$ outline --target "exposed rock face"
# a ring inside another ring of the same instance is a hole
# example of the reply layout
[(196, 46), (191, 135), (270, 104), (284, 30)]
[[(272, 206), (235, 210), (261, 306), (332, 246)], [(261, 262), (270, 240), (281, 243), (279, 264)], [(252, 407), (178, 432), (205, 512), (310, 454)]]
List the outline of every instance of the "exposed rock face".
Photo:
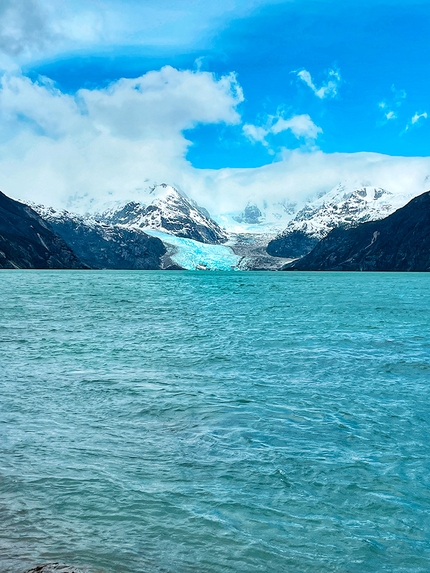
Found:
[(266, 252), (266, 248), (268, 237), (264, 235), (246, 233), (248, 234), (232, 234), (228, 244), (236, 255), (241, 257), (238, 267), (241, 270), (261, 270), (274, 271), (279, 270), (292, 259), (285, 259), (271, 256)]
[(130, 202), (122, 206), (109, 209), (98, 215), (99, 219), (108, 224), (118, 224), (133, 229), (156, 229), (180, 237), (192, 239), (203, 243), (220, 244), (227, 241), (227, 234), (216, 222), (211, 219), (207, 211), (196, 204), (174, 188), (165, 183), (154, 188), (147, 197), (152, 200), (149, 204)]
[(0, 192), (0, 268), (5, 269), (9, 268), (32, 269), (78, 269), (87, 268), (62, 238), (55, 234), (51, 227), (32, 209), (28, 206), (13, 200)]
[(283, 257), (284, 253), (288, 253), (289, 258), (298, 258), (311, 251), (318, 242), (317, 238), (299, 230), (295, 230), (290, 232), (285, 232), (280, 236), (270, 241), (266, 249), (268, 254), (275, 257)]
[(380, 188), (366, 186), (349, 188), (344, 185), (340, 185), (333, 190), (307, 205), (299, 211), (283, 232), (268, 244), (267, 251), (271, 255), (295, 258), (300, 257), (310, 252), (317, 242), (327, 236), (330, 231), (337, 227), (348, 228), (364, 222), (380, 220), (406, 204), (414, 195), (395, 194)]
[(407, 205), (383, 220), (365, 223), (349, 229), (336, 228), (325, 238), (307, 255), (301, 259), (286, 265), (283, 270), (305, 270), (314, 271), (318, 270), (343, 271), (430, 271), (430, 191), (411, 200)]
[(91, 218), (84, 217), (64, 211), (60, 212), (40, 206), (34, 206), (39, 213), (85, 263), (93, 269), (115, 269), (154, 270), (163, 268), (163, 257), (166, 253), (166, 249), (161, 240), (157, 238), (149, 236), (139, 229), (129, 229), (116, 225), (108, 225)]
[(82, 569), (78, 569), (74, 567), (58, 564), (60, 563), (49, 563), (47, 564), (39, 565), (26, 571), (25, 573), (86, 573)]
[(243, 210), (220, 213), (215, 216), (215, 220), (230, 234), (244, 234), (248, 233), (253, 235), (262, 234), (273, 238), (281, 232), (289, 223), (297, 211), (297, 204), (286, 200), (274, 202), (261, 199), (258, 204), (250, 199)]
[(233, 217), (236, 221), (240, 223), (253, 224), (258, 224), (262, 222), (263, 218), (262, 212), (260, 210), (257, 205), (248, 203), (243, 212), (239, 215)]

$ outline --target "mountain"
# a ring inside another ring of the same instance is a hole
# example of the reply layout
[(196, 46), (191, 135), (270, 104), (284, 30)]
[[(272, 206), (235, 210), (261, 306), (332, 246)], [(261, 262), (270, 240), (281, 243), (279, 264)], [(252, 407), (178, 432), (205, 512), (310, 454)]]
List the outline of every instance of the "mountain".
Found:
[(35, 205), (34, 208), (39, 214), (50, 226), (73, 250), (85, 264), (94, 269), (126, 269), (145, 270), (172, 267), (173, 263), (169, 260), (165, 260), (166, 249), (161, 240), (150, 236), (138, 229), (124, 228), (118, 225), (108, 225), (97, 220), (92, 217), (85, 217), (65, 211), (58, 212), (51, 208)]
[(97, 215), (98, 219), (108, 224), (119, 224), (131, 229), (155, 229), (179, 237), (191, 239), (204, 243), (219, 244), (226, 242), (228, 238), (226, 232), (212, 219), (207, 211), (188, 198), (173, 187), (166, 184), (161, 184), (151, 189), (147, 196), (148, 202), (143, 203), (131, 202), (121, 205), (116, 205)]
[(55, 234), (51, 227), (30, 207), (12, 199), (0, 192), (0, 269), (80, 269), (87, 268), (62, 238)]
[(227, 244), (236, 255), (240, 258), (236, 268), (243, 270), (265, 270), (270, 271), (281, 270), (283, 266), (292, 260), (287, 258), (273, 257), (267, 253), (266, 248), (269, 236), (261, 233), (250, 234), (249, 232), (241, 234), (230, 234), (230, 238)]
[(241, 270), (280, 270), (291, 258), (274, 257), (266, 251), (267, 244), (288, 224), (296, 211), (296, 204), (286, 201), (271, 202), (262, 200), (257, 203), (249, 200), (242, 211), (228, 212), (216, 216), (216, 221), (226, 229), (230, 240), (226, 243), (239, 258), (237, 268)]
[(364, 223), (350, 229), (338, 228), (333, 230), (308, 254), (302, 258), (285, 266), (283, 270), (328, 271), (430, 271), (430, 192), (426, 192), (410, 201), (405, 207), (401, 208), (386, 218), (379, 221)]
[(232, 215), (234, 220), (240, 223), (244, 223), (252, 225), (255, 224), (259, 224), (264, 221), (264, 217), (262, 212), (256, 204), (248, 203), (245, 208), (244, 211), (236, 215)]
[[(219, 216), (216, 221), (212, 219), (208, 211), (170, 185), (164, 184), (153, 187), (149, 192), (144, 192), (142, 200), (113, 205), (94, 217), (107, 224), (114, 224), (129, 229), (144, 229), (146, 233), (161, 239), (173, 264), (188, 270), (278, 270), (291, 259), (281, 259), (273, 257), (266, 252), (267, 243), (286, 223), (291, 218), (293, 206), (284, 203), (257, 205), (248, 201), (243, 211)], [(273, 221), (278, 221), (275, 228)]]
[(257, 203), (249, 200), (242, 211), (227, 212), (219, 214), (214, 217), (217, 222), (230, 233), (237, 235), (244, 235), (249, 234), (254, 235), (272, 235), (273, 237), (286, 227), (297, 211), (297, 204), (286, 200), (275, 202), (270, 202), (262, 200)]
[(317, 243), (329, 234), (332, 229), (339, 227), (348, 228), (364, 222), (379, 220), (389, 215), (399, 208), (404, 206), (414, 195), (396, 194), (381, 188), (365, 186), (361, 187), (349, 187), (341, 183), (331, 191), (302, 208), (281, 234), (268, 243), (267, 252), (274, 256), (297, 258), (310, 252)]

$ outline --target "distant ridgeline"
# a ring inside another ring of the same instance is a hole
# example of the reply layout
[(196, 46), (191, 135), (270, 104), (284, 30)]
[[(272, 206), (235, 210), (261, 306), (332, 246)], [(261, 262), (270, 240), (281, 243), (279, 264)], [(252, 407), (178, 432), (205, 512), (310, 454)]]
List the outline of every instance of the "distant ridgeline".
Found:
[[(278, 270), (289, 260), (274, 257), (266, 253), (267, 240), (265, 235), (248, 235), (243, 242), (238, 235), (232, 242), (227, 231), (211, 218), (206, 210), (171, 186), (163, 184), (151, 188), (144, 197), (147, 203), (128, 202), (115, 204), (101, 213), (84, 216), (35, 204), (25, 205), (3, 195), (4, 211), (2, 222), (3, 246), (0, 268), (73, 268), (141, 270)], [(19, 224), (15, 224), (11, 214), (16, 211), (22, 214)], [(54, 243), (60, 244), (65, 251), (60, 257), (54, 249)], [(37, 220), (44, 231), (33, 232), (32, 225)], [(16, 250), (19, 243), (21, 250), (27, 247), (26, 256)], [(44, 253), (37, 257), (38, 250)]]
[(29, 206), (13, 200), (0, 193), (0, 268), (19, 269), (87, 269), (92, 268), (147, 269), (159, 269), (162, 265), (161, 258), (167, 251), (159, 239), (151, 237), (140, 231), (130, 231), (113, 226), (109, 227), (100, 223), (86, 224), (83, 218), (62, 216), (53, 221), (48, 217), (44, 218)]
[(328, 235), (332, 230), (339, 227), (346, 228), (355, 226), (361, 223), (383, 219), (405, 205), (417, 194), (394, 193), (378, 187), (357, 187), (340, 184), (332, 190), (304, 206), (294, 217), (280, 234), (268, 244), (267, 251), (272, 255), (293, 258), (299, 258), (310, 252), (318, 242)]
[(337, 228), (333, 230), (313, 248), (311, 252), (300, 259), (286, 265), (283, 270), (324, 271), (430, 271), (430, 192), (426, 192), (410, 201), (407, 205), (401, 208), (386, 218), (378, 221), (364, 223), (348, 229), (342, 228)]
[(350, 190), (340, 186), (299, 211), (281, 234), (275, 237), (259, 230), (260, 218), (256, 209), (249, 213), (255, 227), (241, 234), (229, 233), (213, 220), (207, 211), (169, 185), (161, 185), (151, 189), (148, 204), (132, 202), (116, 205), (98, 215), (83, 216), (38, 205), (27, 205), (11, 199), (0, 192), (0, 269), (114, 269), (137, 270), (329, 270), (372, 271), (430, 271), (430, 191), (406, 203), (405, 195), (394, 195), (381, 189), (368, 187)]

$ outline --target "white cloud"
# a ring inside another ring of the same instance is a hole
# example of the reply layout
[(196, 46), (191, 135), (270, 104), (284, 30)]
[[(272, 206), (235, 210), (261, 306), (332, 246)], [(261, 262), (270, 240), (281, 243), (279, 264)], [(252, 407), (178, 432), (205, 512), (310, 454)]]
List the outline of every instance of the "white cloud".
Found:
[(297, 76), (312, 90), (317, 97), (321, 99), (332, 98), (336, 97), (338, 93), (338, 89), (341, 82), (341, 78), (340, 71), (336, 69), (330, 69), (327, 74), (327, 81), (318, 88), (315, 84), (310, 73), (306, 70), (302, 70), (297, 72)]
[[(217, 31), (221, 30), (233, 19), (247, 16), (259, 7), (281, 2), (286, 0), (219, 0), (213, 3), (202, 0), (126, 0), (33, 0), (0, 0), (0, 52), (13, 61), (21, 63), (78, 50), (97, 50), (127, 45), (169, 48), (186, 47), (202, 48), (209, 45)], [(11, 62), (2, 62), (0, 57), (0, 69), (10, 69)]]
[(390, 112), (385, 113), (385, 119), (388, 121), (397, 119), (398, 117), (397, 113), (393, 111), (388, 111)]
[(259, 142), (268, 147), (268, 143), (266, 140), (267, 135), (270, 133), (271, 129), (260, 126), (256, 126), (252, 124), (245, 124), (243, 127), (243, 131), (246, 137), (253, 142)]
[(427, 112), (419, 113), (417, 111), (406, 126), (404, 131), (403, 133), (407, 132), (411, 127), (423, 122), (420, 120), (425, 120), (429, 117)]
[(377, 105), (383, 112), (383, 123), (398, 119), (398, 110), (402, 105), (407, 96), (406, 90), (397, 90), (395, 85), (391, 85), (391, 92), (392, 94), (389, 98), (382, 101)]
[(279, 118), (272, 127), (271, 131), (275, 134), (288, 130), (290, 130), (296, 138), (303, 138), (307, 140), (315, 140), (323, 130), (313, 122), (309, 115), (305, 114), (294, 116), (288, 119)]
[[(189, 144), (182, 131), (199, 123), (221, 122), (236, 125), (240, 120), (236, 106), (244, 99), (235, 77), (231, 75), (220, 78), (206, 72), (183, 72), (168, 67), (133, 80), (120, 80), (104, 90), (81, 90), (74, 96), (63, 94), (47, 80), (35, 83), (22, 76), (4, 76), (0, 88), (0, 188), (8, 195), (56, 206), (82, 210), (93, 208), (110, 200), (139, 199), (142, 190), (155, 183), (168, 182), (181, 188), (215, 214), (228, 210), (242, 209), (249, 199), (256, 202), (293, 200), (300, 202), (345, 180), (364, 181), (396, 191), (424, 191), (424, 180), (430, 173), (430, 158), (398, 158), (366, 153), (348, 154), (326, 154), (309, 147), (294, 151), (284, 150), (276, 162), (258, 168), (209, 170), (195, 168), (185, 159)], [(277, 115), (268, 126), (249, 126), (248, 132), (261, 140), (268, 129), (280, 130), (289, 129), (299, 137), (313, 136), (318, 129), (308, 116), (282, 117)]]
[(251, 124), (244, 124), (243, 129), (244, 135), (253, 142), (259, 142), (269, 148), (270, 146), (267, 137), (271, 134), (275, 135), (289, 130), (298, 139), (303, 139), (308, 143), (315, 141), (320, 133), (322, 133), (322, 129), (314, 123), (308, 114), (302, 114), (293, 116), (287, 119), (280, 115), (268, 117), (264, 126), (258, 126)]
[(4, 76), (0, 88), (0, 184), (4, 190), (18, 196), (43, 200), (58, 205), (65, 205), (70, 196), (89, 196), (109, 198), (109, 193), (131, 195), (149, 179), (161, 182), (189, 167), (184, 158), (189, 145), (182, 132), (200, 123), (217, 123), (236, 124), (241, 120), (236, 108), (243, 99), (242, 91), (233, 74), (218, 78), (207, 72), (179, 71), (168, 66), (157, 72), (150, 72), (135, 80), (123, 79), (105, 89), (81, 90), (74, 96), (61, 93), (49, 81), (35, 83), (23, 76)]
[(0, 80), (0, 136), (2, 140), (15, 137), (21, 131), (33, 131), (39, 134), (54, 138), (71, 135), (84, 127), (84, 119), (74, 97), (61, 93), (47, 78), (35, 83), (25, 76), (5, 75)]
[(427, 112), (425, 112), (420, 114), (416, 113), (412, 118), (411, 121), (412, 124), (416, 124), (420, 119), (428, 119), (428, 115)]
[(92, 123), (104, 132), (108, 131), (111, 135), (132, 139), (149, 137), (164, 138), (175, 137), (183, 130), (193, 127), (199, 123), (215, 123), (224, 122), (230, 124), (238, 123), (241, 118), (234, 107), (243, 101), (243, 93), (233, 73), (216, 80), (212, 74), (205, 72), (178, 71), (170, 67), (165, 67), (159, 72), (152, 71), (137, 79), (121, 79), (104, 90), (80, 90), (77, 95), (78, 100), (82, 99)]
[(81, 89), (73, 96), (62, 93), (49, 79), (43, 78), (37, 83), (24, 76), (3, 75), (0, 85), (0, 116), (2, 120), (0, 131), (4, 137), (10, 128), (14, 128), (14, 134), (21, 131), (32, 131), (51, 138), (68, 137), (78, 134), (107, 135), (128, 139), (165, 138), (180, 135), (181, 131), (192, 127), (199, 123), (213, 123), (224, 122), (232, 125), (241, 121), (236, 106), (243, 101), (243, 94), (234, 74), (229, 74), (218, 79), (208, 72), (179, 71), (167, 65), (159, 71), (153, 71), (135, 79), (122, 79), (103, 89)]

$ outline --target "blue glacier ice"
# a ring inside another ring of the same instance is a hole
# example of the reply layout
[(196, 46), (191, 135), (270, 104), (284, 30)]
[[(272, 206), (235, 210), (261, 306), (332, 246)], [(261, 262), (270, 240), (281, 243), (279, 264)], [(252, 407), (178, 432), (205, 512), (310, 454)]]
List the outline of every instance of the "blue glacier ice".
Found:
[(172, 261), (186, 270), (200, 270), (223, 271), (238, 270), (238, 266), (242, 258), (234, 253), (231, 248), (223, 245), (206, 244), (190, 239), (175, 236), (153, 229), (145, 229), (146, 233), (152, 236), (160, 238), (166, 246), (169, 255)]

